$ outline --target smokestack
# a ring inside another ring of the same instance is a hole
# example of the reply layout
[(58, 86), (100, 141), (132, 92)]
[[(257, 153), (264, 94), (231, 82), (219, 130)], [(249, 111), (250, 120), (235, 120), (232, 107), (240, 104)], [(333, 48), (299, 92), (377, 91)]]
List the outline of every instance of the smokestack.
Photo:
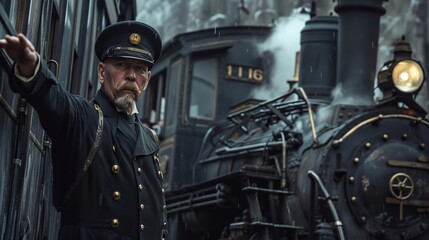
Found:
[(333, 16), (315, 16), (305, 23), (306, 25), (301, 32), (300, 66), (299, 79), (299, 84), (305, 91), (307, 96), (312, 99), (324, 100), (330, 102), (331, 98), (331, 92), (337, 83), (336, 78), (337, 50), (337, 43), (338, 21), (337, 17)]
[(384, 14), (385, 10), (382, 6), (383, 0), (338, 0), (338, 4), (335, 9), (339, 16), (338, 50), (337, 81), (342, 84), (344, 97), (361, 100), (360, 104), (370, 105), (373, 103), (375, 72), (376, 68), (378, 47), (380, 16)]

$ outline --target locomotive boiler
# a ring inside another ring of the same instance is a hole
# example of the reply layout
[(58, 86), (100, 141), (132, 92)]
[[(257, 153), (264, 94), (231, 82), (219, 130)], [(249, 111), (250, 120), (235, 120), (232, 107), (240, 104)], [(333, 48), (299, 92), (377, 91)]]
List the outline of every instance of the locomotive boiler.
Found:
[[(172, 239), (274, 240), (323, 239), (327, 240), (342, 239), (428, 239), (429, 179), (427, 172), (429, 168), (429, 123), (425, 110), (415, 100), (425, 81), (425, 72), (421, 64), (412, 57), (412, 48), (405, 38), (396, 43), (392, 58), (376, 73), (377, 45), (379, 34), (379, 20), (385, 11), (382, 0), (339, 0), (335, 10), (339, 16), (316, 16), (311, 18), (301, 32), (301, 45), (298, 78), (289, 81), (290, 89), (284, 94), (262, 102), (251, 99), (229, 109), (225, 114), (225, 120), (217, 119), (216, 124), (210, 126), (200, 118), (185, 128), (176, 127), (194, 121), (181, 111), (173, 131), (168, 124), (163, 130), (160, 157), (164, 170), (169, 232)], [(214, 33), (200, 32), (207, 39), (217, 37), (216, 42), (203, 41), (191, 35), (176, 39), (163, 57), (174, 63), (188, 53), (193, 56), (186, 61), (185, 74), (178, 70), (173, 74), (165, 74), (162, 57), (160, 67), (153, 70), (155, 76), (191, 76), (195, 70), (187, 69), (195, 57), (201, 57), (203, 52), (192, 52), (193, 48), (210, 46), (206, 51), (222, 59), (217, 75), (219, 82), (229, 78), (234, 73), (249, 73), (261, 81), (269, 77), (268, 71), (263, 71), (272, 62), (267, 54), (259, 59), (255, 54), (247, 55), (252, 49), (251, 45), (243, 45), (242, 39), (230, 36), (230, 29), (217, 29)], [(239, 85), (235, 83), (229, 86), (236, 95), (229, 98), (230, 92), (224, 93), (219, 101), (235, 101), (247, 94), (256, 85)], [(265, 36), (268, 29), (249, 28), (246, 34)], [(178, 96), (190, 95), (182, 105), (193, 101), (188, 90), (179, 90)], [(180, 43), (184, 47), (175, 55), (170, 54)], [(221, 45), (222, 50), (213, 49), (216, 44)], [(380, 93), (374, 98), (374, 88)], [(253, 75), (255, 69), (259, 71), (257, 75)]]

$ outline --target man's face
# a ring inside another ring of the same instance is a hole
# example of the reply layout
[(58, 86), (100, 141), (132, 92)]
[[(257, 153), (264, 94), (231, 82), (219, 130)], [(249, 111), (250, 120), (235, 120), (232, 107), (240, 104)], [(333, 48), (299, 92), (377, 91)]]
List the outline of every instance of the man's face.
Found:
[(99, 64), (98, 69), (98, 76), (104, 92), (111, 101), (120, 109), (128, 112), (129, 105), (132, 101), (137, 102), (141, 94), (146, 88), (150, 78), (151, 73), (148, 69), (148, 66), (146, 62), (134, 59), (120, 58), (110, 58)]

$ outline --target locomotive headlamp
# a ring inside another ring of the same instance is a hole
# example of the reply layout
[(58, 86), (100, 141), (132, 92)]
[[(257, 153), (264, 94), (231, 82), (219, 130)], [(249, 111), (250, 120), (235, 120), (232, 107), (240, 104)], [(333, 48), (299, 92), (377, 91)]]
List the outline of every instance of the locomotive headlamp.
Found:
[(390, 104), (394, 105), (400, 103), (402, 103), (420, 113), (426, 114), (426, 111), (414, 100), (421, 89), (426, 79), (424, 69), (420, 63), (411, 57), (412, 53), (410, 44), (403, 39), (395, 44), (394, 54), (394, 58), (384, 64), (378, 74), (377, 85), (383, 94), (382, 98), (378, 100), (378, 104)]
[(402, 41), (396, 42), (394, 50), (394, 56), (393, 60), (386, 62), (378, 74), (378, 86), (383, 93), (383, 98), (386, 99), (399, 97), (400, 98), (404, 97), (408, 98), (411, 96), (416, 95), (421, 88), (425, 79), (425, 73), (421, 64), (412, 58), (412, 50), (410, 45), (403, 36)]
[(382, 92), (387, 96), (384, 97), (389, 97), (401, 95), (412, 95), (417, 93), (421, 88), (425, 79), (425, 75), (422, 67), (420, 63), (412, 59), (408, 58), (406, 59), (402, 59), (395, 61), (391, 61), (385, 64), (381, 70), (378, 74), (378, 86)]
[(410, 59), (406, 59), (397, 62), (391, 67), (392, 71), (391, 74), (392, 80), (395, 88), (400, 91), (406, 93), (413, 93), (419, 90), (422, 86), (425, 78), (423, 69), (420, 63)]

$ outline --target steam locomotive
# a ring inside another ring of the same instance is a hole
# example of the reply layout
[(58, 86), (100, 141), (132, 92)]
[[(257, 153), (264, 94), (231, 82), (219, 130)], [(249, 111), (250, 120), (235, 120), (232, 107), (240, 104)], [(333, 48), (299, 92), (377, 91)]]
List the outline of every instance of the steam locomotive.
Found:
[[(425, 72), (419, 62), (413, 59), (410, 45), (403, 39), (397, 43), (393, 57), (375, 74), (379, 18), (384, 12), (381, 0), (339, 0), (336, 9), (338, 16), (313, 16), (301, 32), (301, 50), (296, 66), (296, 73), (284, 94), (268, 99), (259, 99), (252, 93), (267, 86), (273, 88), (274, 65), (281, 61), (275, 58), (275, 51), (261, 50), (259, 45), (267, 40), (273, 32), (273, 27), (245, 26), (222, 27), (180, 34), (165, 44), (162, 57), (152, 70), (152, 77), (144, 99), (138, 103), (139, 112), (160, 126), (160, 157), (165, 183), (170, 239), (240, 240), (367, 239), (429, 239), (427, 214), (429, 210), (428, 171), (428, 122), (425, 109), (415, 101), (425, 81)], [(0, 170), (0, 234), (2, 239), (56, 239), (60, 216), (51, 204), (50, 142), (44, 133), (35, 113), (20, 96), (12, 93), (6, 81), (12, 66), (9, 58), (1, 52), (0, 111), (1, 147)], [(3, 35), (24, 32), (32, 40), (41, 57), (52, 65), (63, 86), (74, 93), (91, 99), (97, 88), (95, 56), (81, 57), (91, 52), (96, 33), (110, 23), (136, 17), (136, 1), (128, 0), (114, 1), (24, 1), (13, 0), (0, 3), (1, 31)], [(373, 85), (380, 91), (382, 96), (373, 101)]]
[[(272, 72), (270, 68), (275, 60), (273, 52), (260, 52), (257, 46), (269, 36), (273, 29), (266, 27), (226, 27), (178, 35), (165, 46), (163, 55), (152, 71), (153, 76), (142, 109), (156, 121), (162, 121), (160, 157), (164, 173), (169, 232), (172, 239), (274, 240), (283, 239), (429, 239), (429, 227), (427, 215), (429, 208), (428, 174), (429, 164), (429, 120), (425, 117), (427, 113), (415, 100), (424, 83), (425, 72), (421, 64), (413, 58), (410, 44), (404, 39), (397, 42), (392, 58), (375, 74), (380, 17), (385, 13), (381, 0), (339, 0), (335, 10), (339, 16), (313, 16), (301, 32), (301, 48), (295, 78), (288, 81), (290, 88), (285, 94), (266, 100), (253, 99), (251, 92), (262, 84), (269, 84)], [(374, 99), (374, 86), (382, 94)]]

